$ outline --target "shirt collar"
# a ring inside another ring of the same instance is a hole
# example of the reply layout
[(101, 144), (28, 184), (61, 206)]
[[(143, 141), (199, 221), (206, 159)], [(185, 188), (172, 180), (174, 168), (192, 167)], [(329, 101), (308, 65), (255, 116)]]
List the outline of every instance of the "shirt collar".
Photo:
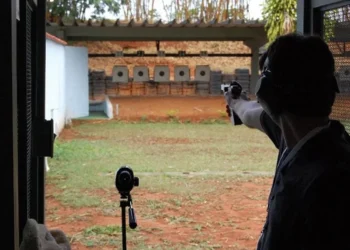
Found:
[[(283, 163), (284, 164), (288, 163), (300, 150), (307, 142), (325, 129), (329, 128), (330, 127), (330, 123), (329, 121), (326, 125), (317, 127), (312, 130), (305, 135), (297, 144), (293, 147), (288, 155), (284, 160)], [(282, 162), (281, 163), (282, 165)]]

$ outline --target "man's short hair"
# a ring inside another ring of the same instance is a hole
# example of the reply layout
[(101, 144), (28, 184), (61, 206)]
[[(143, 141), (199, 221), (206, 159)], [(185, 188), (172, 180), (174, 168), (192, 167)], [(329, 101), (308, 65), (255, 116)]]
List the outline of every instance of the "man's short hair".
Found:
[(335, 62), (332, 54), (327, 44), (319, 36), (306, 36), (293, 33), (278, 37), (269, 47), (267, 53), (269, 61), (269, 69), (272, 71), (273, 81), (279, 85), (288, 85), (294, 89), (292, 93), (283, 97), (285, 101), (284, 109), (296, 115), (305, 116), (328, 116), (331, 112), (335, 99), (336, 92), (334, 86), (334, 82)]

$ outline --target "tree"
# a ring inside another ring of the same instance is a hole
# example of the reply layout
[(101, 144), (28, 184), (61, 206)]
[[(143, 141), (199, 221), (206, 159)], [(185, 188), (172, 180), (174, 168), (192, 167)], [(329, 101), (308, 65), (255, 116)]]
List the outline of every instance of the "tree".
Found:
[(287, 33), (294, 32), (296, 28), (296, 24), (297, 2), (296, 0), (265, 0), (262, 13), (263, 18), (266, 22), (265, 28), (266, 28), (268, 38), (270, 43), (274, 40), (279, 36)]
[(86, 20), (86, 13), (88, 9), (92, 10), (90, 18), (97, 19), (102, 18), (104, 14), (109, 13), (116, 15), (120, 12), (120, 5), (118, 1), (112, 0), (47, 0), (46, 2), (47, 16), (50, 21), (56, 21), (57, 18), (64, 18), (82, 20)]
[(168, 20), (175, 19), (179, 21), (187, 20), (196, 21), (202, 19), (205, 21), (209, 21), (215, 19), (220, 22), (229, 19), (237, 20), (241, 20), (245, 19), (249, 9), (249, 0), (172, 0), (169, 4), (165, 5), (163, 0), (163, 7), (166, 14)]
[(134, 19), (135, 21), (139, 21), (147, 19), (148, 20), (152, 22), (154, 19), (158, 19), (159, 18), (159, 14), (157, 12), (155, 8), (155, 0), (126, 0), (123, 4), (123, 11), (124, 19), (129, 20)]
[(91, 2), (92, 9), (94, 10), (93, 13), (92, 18), (100, 19), (103, 18), (104, 14), (106, 13), (110, 13), (116, 16), (118, 15), (120, 10), (120, 6), (119, 1), (113, 0), (81, 0), (82, 2), (87, 1)]
[(249, 0), (162, 0), (76, 0), (47, 0), (48, 19), (55, 22), (57, 18), (63, 18), (83, 20), (87, 19), (86, 14), (88, 10), (92, 14), (87, 18), (100, 19), (108, 12), (113, 14), (117, 17), (121, 9), (123, 18), (127, 20), (135, 19), (135, 21), (147, 20), (152, 21), (160, 18), (156, 8), (158, 3), (163, 3), (163, 10), (168, 21), (175, 19), (178, 21), (188, 20), (195, 21), (200, 20), (209, 21), (216, 18), (219, 22), (227, 19), (240, 20), (245, 19), (249, 9)]

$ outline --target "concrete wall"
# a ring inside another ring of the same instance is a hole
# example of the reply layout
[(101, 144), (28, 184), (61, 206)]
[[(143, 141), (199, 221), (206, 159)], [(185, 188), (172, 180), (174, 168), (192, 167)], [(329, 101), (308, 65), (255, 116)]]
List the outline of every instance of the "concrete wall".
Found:
[(89, 114), (89, 88), (88, 69), (88, 49), (84, 47), (76, 47), (66, 46), (65, 49), (66, 54), (65, 58), (66, 84), (66, 115), (68, 119), (70, 119), (88, 116)]
[(112, 119), (114, 117), (113, 110), (113, 106), (108, 96), (106, 94), (105, 102), (104, 100), (103, 110), (105, 114), (106, 114), (109, 119)]
[(66, 112), (65, 93), (65, 79), (66, 75), (65, 66), (65, 46), (49, 39), (46, 39), (46, 86), (45, 115), (45, 119), (48, 120), (54, 119), (54, 132), (58, 135), (64, 127), (65, 123)]
[(89, 111), (92, 112), (104, 112), (106, 116), (110, 119), (111, 119), (114, 117), (113, 112), (113, 107), (111, 102), (108, 96), (106, 94), (105, 97), (103, 100), (96, 100), (98, 101), (90, 100), (89, 103)]
[(64, 127), (67, 120), (81, 117), (88, 116), (89, 112), (88, 81), (88, 53), (87, 48), (66, 46), (62, 41), (57, 40), (53, 37), (47, 37), (46, 44), (46, 86), (45, 115), (45, 119), (48, 120), (54, 119), (54, 132), (57, 136)]

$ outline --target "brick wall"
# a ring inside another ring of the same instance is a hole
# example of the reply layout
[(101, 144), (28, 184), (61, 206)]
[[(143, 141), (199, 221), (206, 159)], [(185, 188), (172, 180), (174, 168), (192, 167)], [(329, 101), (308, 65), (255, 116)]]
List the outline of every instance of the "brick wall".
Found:
[[(117, 83), (112, 81), (112, 76), (107, 76), (104, 71), (89, 71), (89, 98), (92, 100), (96, 100), (103, 99), (106, 94), (111, 97), (124, 96), (157, 96), (172, 95), (183, 96), (206, 95), (221, 95), (221, 84), (226, 83), (237, 78), (235, 74), (223, 74), (219, 71), (211, 71), (211, 82), (198, 82), (194, 81), (184, 82), (177, 82), (173, 81), (164, 83), (151, 81), (147, 82), (134, 82), (131, 78), (128, 83)], [(245, 81), (242, 88), (246, 89), (249, 87)]]

